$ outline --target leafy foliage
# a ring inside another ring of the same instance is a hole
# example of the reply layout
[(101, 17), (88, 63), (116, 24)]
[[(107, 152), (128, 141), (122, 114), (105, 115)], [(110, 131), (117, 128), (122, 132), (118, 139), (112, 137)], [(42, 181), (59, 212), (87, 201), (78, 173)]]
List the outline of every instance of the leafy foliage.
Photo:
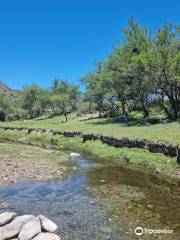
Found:
[(46, 115), (51, 116), (63, 114), (67, 123), (69, 113), (76, 112), (79, 114), (99, 111), (99, 117), (106, 115), (114, 117), (122, 113), (127, 121), (130, 111), (142, 111), (144, 119), (148, 119), (151, 113), (156, 109), (165, 113), (167, 118), (174, 120), (180, 118), (180, 27), (167, 24), (158, 29), (156, 33), (152, 35), (149, 29), (139, 26), (131, 17), (127, 27), (123, 30), (124, 38), (124, 42), (116, 46), (106, 60), (101, 62), (96, 63), (95, 70), (88, 73), (82, 78), (82, 82), (85, 86), (85, 91), (81, 94), (79, 88), (67, 81), (58, 79), (54, 80), (50, 89), (43, 89), (35, 84), (25, 87), (17, 99), (0, 94), (0, 120), (5, 121), (6, 119), (21, 118), (34, 118)]

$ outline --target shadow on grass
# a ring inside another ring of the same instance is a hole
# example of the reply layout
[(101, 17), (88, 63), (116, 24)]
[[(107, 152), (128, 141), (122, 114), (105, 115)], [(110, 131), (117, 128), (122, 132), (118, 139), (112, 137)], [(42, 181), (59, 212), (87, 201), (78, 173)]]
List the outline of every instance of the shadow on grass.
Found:
[[(112, 123), (117, 123), (117, 118), (94, 118), (90, 119), (80, 119), (80, 121), (85, 122), (87, 122), (89, 124), (95, 124), (96, 126), (96, 124), (100, 125), (104, 125)], [(94, 121), (94, 122), (91, 121), (95, 120)]]
[(94, 120), (92, 123), (92, 119), (85, 119), (79, 121), (86, 121), (87, 124), (96, 125), (104, 125), (113, 124), (127, 126), (127, 127), (130, 126), (146, 126), (147, 124), (146, 122), (138, 119), (129, 119), (128, 121), (123, 117), (119, 117), (115, 118), (104, 118), (98, 119), (100, 118), (93, 119)]
[[(149, 126), (161, 124), (165, 124), (166, 125), (172, 122), (173, 121), (164, 122), (160, 120), (162, 119), (151, 118), (148, 120), (141, 119), (137, 118), (129, 117), (128, 121), (125, 117), (121, 116), (122, 117), (110, 118), (104, 118), (98, 119), (100, 118), (88, 119), (83, 119), (79, 121), (85, 121), (88, 123), (86, 124), (97, 125), (104, 125), (113, 124), (120, 125), (125, 127), (138, 126), (136, 127), (145, 126)], [(180, 123), (180, 119), (176, 121), (179, 123)], [(92, 121), (93, 120), (95, 121)]]

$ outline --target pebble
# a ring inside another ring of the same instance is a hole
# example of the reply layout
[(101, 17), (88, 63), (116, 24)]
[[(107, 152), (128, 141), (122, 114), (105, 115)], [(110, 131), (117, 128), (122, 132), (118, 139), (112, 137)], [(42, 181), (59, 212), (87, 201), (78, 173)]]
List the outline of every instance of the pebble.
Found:
[(103, 179), (100, 180), (101, 184), (102, 183), (106, 181)]

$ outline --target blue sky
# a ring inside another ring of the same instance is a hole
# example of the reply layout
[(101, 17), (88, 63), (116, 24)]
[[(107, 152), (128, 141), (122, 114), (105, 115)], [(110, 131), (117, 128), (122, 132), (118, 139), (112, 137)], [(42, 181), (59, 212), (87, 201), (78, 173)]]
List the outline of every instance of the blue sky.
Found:
[(0, 0), (0, 81), (4, 82), (13, 88), (19, 89), (23, 86), (35, 82), (44, 87), (49, 87), (53, 79), (57, 77), (77, 83), (82, 76), (94, 67), (95, 60), (103, 60), (110, 52), (115, 44), (122, 39), (121, 29), (126, 26), (129, 17), (134, 16), (135, 20), (144, 26), (150, 27), (153, 31), (167, 21), (173, 23), (180, 24), (180, 0), (151, 0), (147, 1), (143, 0), (81, 0)]

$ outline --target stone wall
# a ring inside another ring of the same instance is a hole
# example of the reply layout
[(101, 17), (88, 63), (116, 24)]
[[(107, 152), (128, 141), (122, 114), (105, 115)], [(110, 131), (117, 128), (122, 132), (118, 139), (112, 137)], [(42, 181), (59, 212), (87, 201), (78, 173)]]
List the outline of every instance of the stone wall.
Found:
[(16, 127), (15, 127), (0, 127), (0, 129), (7, 130), (13, 130), (24, 131), (29, 134), (30, 133), (40, 134), (41, 133), (46, 133), (52, 135), (62, 135), (66, 137), (78, 137), (82, 138), (82, 142), (99, 140), (103, 143), (108, 144), (108, 145), (120, 148), (124, 147), (133, 148), (139, 148), (148, 150), (150, 152), (157, 153), (161, 153), (168, 156), (177, 158), (177, 161), (180, 165), (180, 147), (177, 145), (169, 144), (162, 142), (155, 142), (150, 140), (144, 139), (130, 139), (125, 137), (119, 138), (112, 137), (108, 136), (91, 134), (85, 134), (78, 131), (60, 131), (51, 129), (39, 128)]

